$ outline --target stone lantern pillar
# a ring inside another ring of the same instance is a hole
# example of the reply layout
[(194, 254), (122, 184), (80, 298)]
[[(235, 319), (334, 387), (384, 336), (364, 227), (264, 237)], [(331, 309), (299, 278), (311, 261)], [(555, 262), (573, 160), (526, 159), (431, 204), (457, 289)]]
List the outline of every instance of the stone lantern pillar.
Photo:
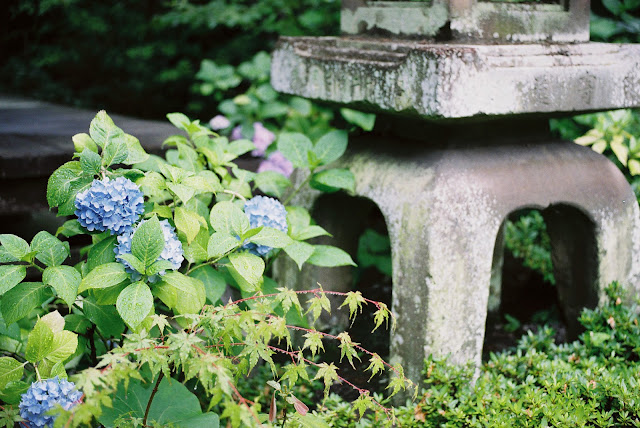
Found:
[[(552, 255), (560, 301), (571, 333), (580, 331), (576, 319), (583, 306), (595, 306), (604, 298), (602, 289), (615, 279), (636, 292), (640, 273), (640, 219), (636, 198), (620, 171), (606, 158), (586, 148), (552, 137), (547, 126), (549, 116), (640, 106), (640, 46), (588, 42), (588, 0), (568, 0), (555, 3), (511, 3), (464, 0), (418, 2), (342, 0), (342, 37), (281, 38), (272, 58), (272, 84), (277, 91), (378, 113), (376, 132), (352, 140), (344, 163), (356, 176), (356, 195), (374, 202), (385, 217), (392, 245), (393, 279), (392, 307), (399, 324), (391, 339), (391, 359), (402, 363), (408, 376), (417, 381), (426, 355), (449, 356), (452, 363), (480, 362), (490, 292), (502, 255), (502, 225), (509, 214), (523, 208), (539, 208), (545, 218), (552, 243)], [(297, 271), (297, 267), (280, 264), (277, 273), (291, 286), (310, 288), (319, 280), (326, 289), (350, 287), (340, 276), (326, 277), (322, 269)], [(334, 228), (336, 239), (353, 236), (359, 213), (342, 202), (319, 211)], [(312, 207), (321, 201), (311, 192), (298, 200)]]

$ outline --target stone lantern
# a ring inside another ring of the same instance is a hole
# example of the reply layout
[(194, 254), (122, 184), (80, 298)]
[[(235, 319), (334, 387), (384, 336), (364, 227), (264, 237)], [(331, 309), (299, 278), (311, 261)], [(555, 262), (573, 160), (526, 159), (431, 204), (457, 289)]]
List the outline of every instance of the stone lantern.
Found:
[[(640, 220), (637, 199), (619, 170), (607, 159), (589, 149), (552, 137), (548, 125), (549, 117), (640, 106), (640, 45), (588, 43), (588, 0), (526, 3), (461, 0), (418, 2), (342, 0), (342, 37), (281, 38), (272, 58), (272, 85), (281, 92), (378, 113), (375, 132), (353, 139), (344, 162), (356, 176), (356, 198), (326, 198), (310, 192), (297, 200), (316, 211), (322, 224), (331, 224), (338, 244), (348, 247), (359, 231), (359, 206), (374, 203), (384, 215), (391, 241), (393, 269), (392, 311), (397, 315), (398, 327), (391, 337), (391, 359), (402, 363), (408, 376), (417, 381), (426, 355), (449, 356), (453, 363), (480, 362), (487, 311), (498, 305), (503, 226), (509, 214), (524, 208), (538, 208), (545, 219), (552, 244), (552, 256), (559, 297), (570, 334), (578, 334), (577, 316), (583, 307), (595, 307), (604, 297), (603, 288), (615, 279), (636, 292), (640, 273)], [(327, 289), (349, 289), (348, 275), (331, 274), (320, 268), (297, 271), (296, 265), (279, 264), (277, 274), (291, 286), (314, 288), (317, 280)]]

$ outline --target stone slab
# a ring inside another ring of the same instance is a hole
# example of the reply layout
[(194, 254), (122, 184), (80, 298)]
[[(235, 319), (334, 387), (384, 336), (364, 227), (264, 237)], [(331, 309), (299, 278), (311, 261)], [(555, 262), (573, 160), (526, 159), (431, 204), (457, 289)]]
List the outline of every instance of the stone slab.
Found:
[(571, 44), (552, 44), (480, 45), (342, 37), (304, 38), (280, 38), (272, 59), (272, 85), (278, 91), (370, 111), (392, 113), (434, 120), (501, 117), (510, 115), (576, 113), (640, 106), (640, 45), (591, 43)]

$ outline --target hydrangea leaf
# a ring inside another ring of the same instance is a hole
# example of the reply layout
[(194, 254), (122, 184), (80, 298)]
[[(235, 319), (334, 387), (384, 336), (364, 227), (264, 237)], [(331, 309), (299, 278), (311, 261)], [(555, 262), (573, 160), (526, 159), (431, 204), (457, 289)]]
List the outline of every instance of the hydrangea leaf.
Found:
[(76, 153), (82, 153), (86, 149), (93, 152), (97, 154), (98, 152), (98, 147), (88, 134), (84, 133), (80, 133), (73, 136), (72, 139)]
[(191, 272), (189, 276), (201, 280), (204, 286), (206, 298), (211, 304), (215, 304), (222, 296), (227, 288), (227, 284), (223, 275), (211, 266), (206, 265), (202, 265)]
[(80, 162), (83, 173), (89, 175), (95, 175), (99, 174), (102, 165), (101, 164), (102, 159), (99, 154), (91, 150), (83, 150), (80, 154)]
[(188, 177), (183, 180), (182, 184), (191, 188), (195, 190), (196, 194), (209, 193), (213, 193), (222, 190), (220, 183), (215, 181), (212, 177), (207, 174), (203, 175), (199, 175)]
[(211, 209), (210, 218), (211, 225), (215, 231), (225, 233), (231, 235), (241, 235), (250, 228), (249, 220), (241, 209), (233, 203), (229, 201), (223, 201), (218, 203)]
[(265, 263), (262, 258), (244, 251), (243, 253), (233, 253), (229, 255), (229, 260), (232, 266), (239, 275), (249, 284), (255, 288), (261, 283), (263, 274), (265, 269)]
[(63, 225), (58, 228), (55, 235), (62, 235), (68, 238), (74, 236), (86, 233), (86, 231), (80, 224), (77, 219), (73, 219), (65, 221)]
[(183, 184), (173, 183), (175, 182), (167, 182), (166, 184), (167, 188), (177, 196), (182, 202), (186, 204), (189, 200), (195, 196), (195, 190), (187, 185)]
[(61, 241), (46, 231), (41, 231), (35, 235), (31, 243), (31, 250), (36, 252), (36, 258), (46, 266), (56, 266), (61, 264), (70, 254), (68, 247)]
[(17, 380), (19, 381), (14, 381), (8, 382), (4, 388), (0, 388), (0, 400), (1, 400), (8, 404), (15, 405), (19, 404), (21, 400), (21, 396), (28, 390), (29, 384), (23, 381)]
[(248, 241), (254, 243), (258, 245), (262, 245), (274, 248), (284, 248), (293, 243), (293, 240), (288, 236), (286, 232), (270, 227), (265, 226), (255, 235), (248, 238)]
[(26, 265), (0, 265), (0, 296), (14, 287), (22, 281), (26, 276)]
[(127, 142), (123, 132), (121, 130), (122, 134), (112, 139), (105, 145), (102, 156), (102, 164), (105, 166), (109, 166), (124, 163), (128, 157), (128, 153)]
[(97, 266), (96, 268), (89, 272), (89, 273), (81, 282), (78, 291), (80, 293), (88, 289), (100, 289), (110, 287), (118, 284), (126, 280), (130, 275), (125, 271), (125, 267), (121, 263), (113, 262)]
[(329, 169), (313, 174), (313, 175), (309, 184), (313, 188), (324, 192), (331, 193), (340, 190), (346, 190), (351, 192), (355, 192), (355, 179), (353, 173), (347, 169)]
[(93, 176), (84, 175), (79, 161), (72, 161), (66, 163), (52, 173), (48, 180), (46, 197), (50, 207), (58, 207), (58, 216), (71, 215), (75, 211), (75, 207), (74, 203), (76, 194), (90, 187), (93, 181)]
[(314, 252), (314, 246), (310, 244), (303, 242), (297, 241), (293, 241), (290, 245), (284, 247), (284, 251), (294, 260), (300, 269), (302, 269), (302, 265), (309, 259)]
[(90, 136), (97, 145), (106, 149), (107, 143), (121, 137), (124, 133), (121, 129), (116, 126), (113, 121), (104, 110), (99, 111), (91, 122), (89, 132)]
[(323, 245), (314, 245), (314, 251), (307, 261), (309, 263), (318, 266), (326, 267), (347, 266), (349, 265), (356, 266), (350, 255), (344, 251), (336, 247)]
[(115, 305), (116, 302), (119, 295), (130, 283), (130, 281), (125, 281), (117, 285), (97, 290), (92, 290), (91, 293), (96, 299), (96, 304), (101, 305)]
[(215, 259), (219, 258), (223, 256), (234, 249), (240, 246), (240, 241), (235, 237), (223, 232), (214, 232), (209, 239), (207, 247), (207, 255), (209, 259)]
[(87, 267), (90, 272), (98, 266), (110, 263), (115, 262), (115, 256), (114, 249), (116, 245), (116, 236), (108, 236), (92, 246), (87, 257)]
[(54, 335), (59, 332), (63, 331), (65, 324), (65, 320), (57, 310), (50, 312), (44, 316), (39, 319), (48, 325), (51, 329)]
[(51, 349), (53, 341), (54, 334), (49, 325), (41, 320), (38, 320), (33, 329), (29, 334), (25, 354), (25, 358), (32, 363), (36, 363), (44, 359)]
[(139, 326), (153, 308), (153, 296), (147, 284), (141, 281), (128, 285), (120, 294), (116, 302), (116, 308), (121, 318), (134, 330)]
[(299, 239), (298, 236), (301, 232), (309, 226), (311, 219), (309, 212), (305, 209), (301, 207), (297, 206), (289, 206), (285, 208), (287, 212), (287, 217), (288, 231), (289, 235), (295, 239)]
[(331, 236), (325, 229), (317, 225), (310, 225), (305, 228), (297, 233), (297, 235), (293, 238), (300, 240), (305, 240), (313, 238), (319, 236)]
[(155, 275), (163, 271), (169, 270), (174, 268), (173, 263), (167, 260), (160, 259), (153, 263), (147, 268), (145, 273), (149, 276)]
[(3, 295), (0, 304), (0, 308), (4, 321), (7, 326), (25, 317), (35, 308), (43, 303), (50, 294), (47, 291), (47, 286), (40, 282), (24, 282), (14, 287)]
[(240, 156), (250, 151), (255, 149), (255, 145), (252, 141), (245, 139), (241, 139), (233, 141), (229, 144), (228, 151), (235, 155)]
[(166, 180), (160, 173), (153, 171), (145, 173), (145, 176), (137, 180), (136, 179), (136, 183), (144, 193), (146, 195), (152, 197), (160, 197), (166, 189)]
[(197, 313), (201, 310), (205, 303), (206, 295), (204, 285), (200, 279), (186, 276), (178, 272), (167, 272), (162, 278), (164, 284), (169, 287), (176, 289), (177, 293), (177, 300), (174, 308), (178, 313), (183, 314)]
[(291, 185), (291, 181), (280, 173), (273, 171), (264, 171), (257, 174), (254, 180), (256, 186), (265, 194), (279, 198), (283, 195), (286, 190)]
[(359, 111), (353, 110), (346, 108), (341, 108), (340, 112), (344, 119), (348, 122), (358, 126), (365, 131), (371, 131), (375, 124), (376, 115), (369, 113), (364, 113)]
[(70, 331), (64, 330), (54, 334), (52, 344), (48, 353), (46, 359), (54, 363), (66, 361), (65, 360), (75, 353), (78, 343), (77, 335)]
[(8, 383), (11, 382), (18, 381), (22, 378), (24, 370), (24, 364), (21, 363), (13, 358), (7, 357), (0, 357), (0, 390), (3, 390)]
[(165, 246), (165, 241), (163, 232), (158, 217), (154, 217), (140, 224), (133, 235), (131, 243), (131, 253), (141, 261), (145, 268), (149, 266), (159, 258)]
[(114, 337), (119, 337), (125, 331), (125, 326), (115, 307), (111, 305), (98, 305), (93, 298), (89, 297), (83, 301), (83, 310), (86, 317), (94, 324), (95, 324), (98, 330), (105, 338)]
[(2, 248), (10, 254), (10, 255), (17, 260), (23, 260), (31, 251), (29, 244), (23, 239), (15, 235), (9, 234), (0, 234), (0, 243), (2, 244)]
[(298, 133), (281, 133), (278, 139), (278, 149), (286, 158), (290, 160), (294, 167), (306, 168), (309, 167), (308, 151), (313, 151), (313, 145), (309, 138), (302, 134)]
[(118, 255), (118, 259), (124, 260), (135, 270), (140, 273), (145, 273), (147, 266), (139, 259), (131, 253), (124, 253)]
[(321, 165), (326, 165), (340, 158), (344, 153), (347, 147), (348, 136), (346, 132), (341, 130), (337, 130), (327, 133), (318, 140), (313, 149), (313, 152), (319, 160)]
[(191, 263), (199, 263), (208, 259), (207, 248), (209, 237), (208, 231), (202, 228), (192, 243), (187, 245), (183, 245), (184, 257)]
[(190, 244), (195, 238), (199, 231), (201, 226), (201, 221), (198, 214), (194, 213), (193, 212), (182, 207), (175, 207), (175, 224), (178, 231), (183, 233), (187, 239), (187, 243)]
[(127, 165), (132, 165), (144, 162), (148, 160), (150, 156), (146, 152), (142, 147), (138, 139), (131, 135), (125, 133), (124, 138), (126, 147), (127, 155), (126, 159), (121, 162)]

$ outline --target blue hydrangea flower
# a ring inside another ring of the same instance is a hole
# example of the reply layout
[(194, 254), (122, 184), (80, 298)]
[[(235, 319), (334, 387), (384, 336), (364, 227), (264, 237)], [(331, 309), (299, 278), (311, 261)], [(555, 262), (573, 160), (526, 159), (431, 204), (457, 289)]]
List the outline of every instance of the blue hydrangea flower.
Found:
[(144, 201), (143, 194), (135, 183), (124, 177), (119, 177), (112, 181), (107, 177), (102, 180), (94, 180), (90, 188), (77, 194), (75, 201), (76, 209), (75, 213), (81, 225), (90, 231), (96, 230), (101, 231), (110, 230), (112, 234), (119, 234), (130, 231), (132, 227), (144, 210)]
[[(286, 218), (286, 210), (283, 204), (276, 199), (264, 196), (257, 196), (245, 202), (244, 212), (249, 219), (250, 227), (253, 228), (263, 226), (271, 227), (287, 233), (288, 229)], [(261, 256), (266, 256), (272, 249), (272, 247), (248, 242), (242, 246), (247, 249), (253, 254)]]
[(33, 382), (29, 389), (22, 396), (19, 406), (21, 417), (28, 423), (28, 427), (32, 428), (39, 427), (52, 427), (56, 417), (46, 414), (50, 409), (54, 408), (56, 404), (60, 404), (66, 411), (70, 409), (82, 398), (82, 393), (75, 389), (75, 384), (64, 379), (59, 379), (57, 375), (56, 377), (38, 382)]
[[(160, 223), (164, 235), (165, 245), (163, 250), (157, 260), (165, 260), (171, 262), (173, 271), (179, 269), (184, 259), (182, 245), (177, 236), (174, 229), (167, 220), (161, 220)], [(139, 226), (147, 220), (140, 223), (131, 231), (117, 237), (118, 244), (114, 250), (116, 254), (116, 259), (120, 262), (125, 265), (127, 271), (132, 274), (133, 279), (137, 281), (142, 275), (134, 269), (128, 262), (120, 258), (121, 255), (131, 253), (131, 243), (133, 235)], [(149, 278), (152, 283), (157, 279), (157, 278), (155, 275)], [(160, 271), (158, 275), (164, 275), (166, 271)]]

